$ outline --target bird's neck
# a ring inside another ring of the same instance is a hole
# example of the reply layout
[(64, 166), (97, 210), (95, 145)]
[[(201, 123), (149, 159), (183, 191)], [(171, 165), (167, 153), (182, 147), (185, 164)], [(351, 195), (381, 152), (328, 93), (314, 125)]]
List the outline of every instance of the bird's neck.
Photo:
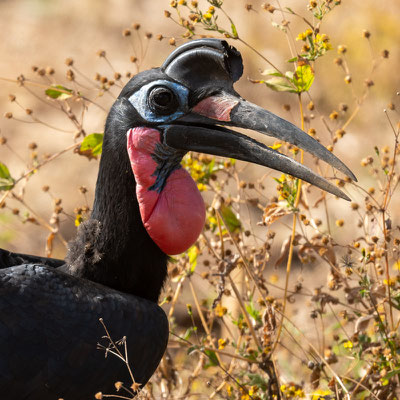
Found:
[(69, 245), (69, 249), (66, 261), (70, 273), (134, 295), (157, 301), (167, 274), (167, 257), (151, 239), (143, 225), (136, 196), (136, 183), (130, 165), (128, 156), (124, 146), (117, 152), (107, 139), (106, 133), (96, 188), (94, 205), (90, 219), (79, 226), (77, 237)]

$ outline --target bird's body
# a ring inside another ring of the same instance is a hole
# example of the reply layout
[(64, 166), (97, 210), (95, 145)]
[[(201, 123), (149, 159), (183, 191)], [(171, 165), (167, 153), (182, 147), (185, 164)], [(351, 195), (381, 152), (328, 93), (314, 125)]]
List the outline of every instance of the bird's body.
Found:
[[(1, 295), (0, 300), (0, 342), (8, 344), (2, 347), (0, 360), (1, 382), (1, 397), (11, 400), (33, 399), (59, 399), (83, 400), (94, 398), (94, 394), (100, 391), (104, 393), (115, 393), (114, 383), (118, 381), (131, 382), (129, 372), (123, 361), (109, 353), (105, 360), (105, 351), (96, 350), (97, 341), (106, 346), (110, 344), (108, 339), (102, 339), (106, 333), (98, 318), (102, 318), (112, 339), (116, 341), (126, 336), (130, 366), (137, 382), (146, 382), (151, 377), (163, 354), (167, 343), (168, 333), (168, 323), (164, 312), (153, 302), (108, 288), (85, 279), (75, 277), (56, 269), (38, 264), (25, 264), (18, 266), (0, 270)], [(119, 348), (124, 355), (124, 347)]]
[(205, 208), (196, 185), (180, 164), (182, 157), (190, 150), (236, 158), (272, 167), (310, 182), (340, 197), (348, 199), (340, 190), (302, 165), (258, 142), (225, 127), (230, 126), (244, 127), (280, 138), (309, 151), (355, 180), (351, 171), (330, 152), (295, 126), (244, 100), (233, 90), (233, 83), (241, 76), (243, 69), (240, 53), (224, 41), (213, 39), (203, 39), (182, 45), (170, 55), (161, 67), (140, 73), (126, 85), (111, 109), (107, 119), (94, 203), (90, 219), (79, 226), (77, 237), (70, 242), (66, 261), (62, 261), (0, 251), (0, 397), (10, 400), (55, 400), (59, 398), (70, 400), (90, 399), (98, 391), (110, 394), (117, 380), (129, 385), (131, 380), (125, 363), (111, 354), (104, 360), (105, 352), (95, 349), (106, 332), (98, 319), (102, 318), (112, 338), (116, 340), (126, 337), (129, 361), (136, 383), (145, 384), (154, 372), (164, 352), (168, 337), (168, 324), (164, 312), (156, 305), (167, 274), (167, 255), (183, 252), (196, 240), (204, 224)]

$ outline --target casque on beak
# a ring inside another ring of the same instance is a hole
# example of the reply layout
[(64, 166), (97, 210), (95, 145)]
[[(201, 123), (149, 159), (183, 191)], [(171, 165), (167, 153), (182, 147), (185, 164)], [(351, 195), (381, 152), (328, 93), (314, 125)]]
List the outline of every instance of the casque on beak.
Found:
[(190, 113), (164, 127), (164, 143), (174, 148), (187, 151), (193, 151), (233, 158), (269, 167), (299, 178), (348, 201), (351, 199), (334, 185), (315, 173), (311, 169), (251, 138), (228, 128), (235, 127), (253, 130), (289, 143), (306, 151), (340, 171), (353, 180), (358, 181), (348, 167), (316, 140), (291, 123), (258, 106), (243, 99), (233, 90), (233, 83), (241, 76), (243, 69), (239, 53), (225, 42), (205, 39), (196, 43), (189, 43), (180, 48), (166, 60), (163, 67), (168, 75), (174, 78), (179, 76), (179, 82), (188, 86), (192, 93), (193, 102)]

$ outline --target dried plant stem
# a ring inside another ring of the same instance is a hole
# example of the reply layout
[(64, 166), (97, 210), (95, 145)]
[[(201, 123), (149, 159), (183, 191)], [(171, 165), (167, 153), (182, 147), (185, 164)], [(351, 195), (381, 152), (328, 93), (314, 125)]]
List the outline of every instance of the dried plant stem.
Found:
[[(209, 396), (209, 400), (213, 398), (223, 389), (227, 382), (226, 379), (215, 389), (215, 391)], [(235, 360), (239, 358), (233, 356), (229, 366), (228, 373), (231, 374), (234, 368), (235, 364)], [(237, 344), (236, 349), (240, 348), (241, 342), (243, 337), (242, 333), (239, 337)], [(237, 356), (236, 353), (235, 356)], [(247, 358), (246, 361), (248, 361)]]
[[(112, 338), (104, 322), (103, 318), (99, 318), (99, 320), (105, 331), (108, 339), (116, 352), (115, 355), (125, 362), (125, 359)], [(128, 366), (129, 372), (132, 380), (134, 381), (133, 375), (130, 369), (129, 364)]]
[[(206, 333), (210, 343), (212, 347), (212, 351), (216, 351), (217, 350), (212, 340), (212, 338), (211, 333), (206, 321), (203, 313), (200, 306), (197, 295), (192, 282), (190, 278), (189, 279), (189, 284), (195, 304), (198, 313), (204, 329)], [(225, 369), (224, 363), (222, 361), (217, 352), (216, 356), (219, 363), (222, 368)]]
[(369, 394), (374, 398), (378, 400), (380, 400), (370, 389), (362, 384), (363, 380), (370, 374), (366, 373), (365, 374), (360, 380), (360, 381), (355, 380), (347, 376), (343, 377), (343, 378), (352, 382), (356, 384), (355, 388), (353, 390), (350, 394), (350, 398), (353, 399), (354, 397), (352, 396), (356, 395), (357, 391), (360, 387), (368, 391), (368, 395)]
[[(262, 299), (266, 302), (266, 299), (255, 277), (252, 272), (250, 267), (246, 260), (246, 258), (237, 242), (233, 237), (231, 233), (228, 228), (228, 226), (225, 221), (219, 210), (216, 209), (216, 214), (221, 220), (224, 224), (226, 228), (228, 234), (232, 242), (236, 248), (242, 260), (245, 267), (246, 272), (251, 279), (254, 283)], [(216, 258), (219, 258), (218, 254)]]
[[(21, 86), (25, 86), (27, 84), (33, 86), (40, 87), (45, 89), (49, 89), (49, 84), (44, 84), (33, 81), (26, 79), (25, 78), (22, 82), (18, 80), (1, 77), (0, 76), (0, 80), (8, 82), (17, 84)], [(81, 95), (77, 93), (73, 93), (73, 94), (94, 105), (101, 109), (102, 111), (107, 112), (107, 110), (102, 107), (102, 106), (86, 97)], [(57, 91), (64, 94), (71, 95), (71, 92), (58, 88), (57, 87)]]
[[(247, 324), (255, 342), (255, 343), (260, 350), (261, 346), (253, 327), (251, 323), (250, 318), (242, 300), (242, 297), (238, 289), (231, 276), (232, 275), (228, 275), (231, 286), (234, 291)], [(223, 241), (220, 220), (222, 220), (232, 240), (233, 240), (228, 227), (223, 218), (220, 212), (216, 210), (217, 219), (220, 230), (220, 239), (222, 243)], [(251, 278), (256, 282), (255, 278), (250, 273), (250, 268), (248, 267), (247, 269)], [(245, 257), (241, 254), (243, 261)], [(236, 247), (240, 250), (239, 246)], [(236, 243), (236, 241), (233, 242)]]
[(282, 75), (286, 79), (287, 79), (280, 69), (275, 65), (268, 59), (264, 56), (255, 48), (247, 42), (242, 39), (242, 38), (239, 37), (236, 39), (250, 49), (267, 63)]
[(236, 296), (245, 319), (251, 333), (253, 337), (255, 343), (260, 350), (262, 348), (260, 343), (258, 339), (253, 326), (250, 320), (250, 318), (244, 304), (240, 295), (240, 293), (231, 276), (229, 274), (228, 277), (232, 288), (235, 293)]
[(359, 106), (361, 105), (357, 105), (350, 116), (342, 126), (343, 131), (352, 121), (358, 113), (361, 107)]
[(111, 398), (126, 399), (124, 400), (128, 399), (128, 400), (132, 398), (130, 397), (128, 397), (114, 394), (112, 395), (102, 394), (102, 398)]
[[(243, 357), (237, 354), (230, 353), (225, 351), (223, 351), (217, 348), (205, 346), (202, 346), (202, 349), (215, 352), (216, 354), (220, 354), (221, 356), (225, 356), (229, 357), (233, 359), (236, 359), (250, 363), (258, 364), (260, 362), (258, 361)], [(170, 340), (170, 343), (184, 344), (187, 346), (193, 346), (193, 344), (187, 341), (176, 341)]]
[(398, 144), (398, 134), (393, 127), (385, 109), (385, 113), (393, 130), (395, 137), (395, 142), (393, 154), (393, 161), (391, 169), (389, 173), (389, 178), (385, 190), (385, 194), (383, 203), (381, 207), (382, 219), (382, 223), (384, 239), (385, 261), (385, 270), (387, 282), (388, 291), (389, 307), (390, 320), (391, 326), (391, 330), (395, 329), (394, 328), (394, 324), (393, 309), (392, 305), (390, 284), (391, 282), (388, 257), (387, 250), (387, 242), (386, 240), (388, 235), (386, 225), (386, 211), (390, 197), (389, 197), (396, 161), (397, 150)]
[(288, 317), (284, 314), (283, 310), (276, 309), (276, 313), (277, 311), (281, 316), (282, 320), (285, 319), (298, 331), (312, 351), (318, 356), (321, 361), (332, 374), (335, 378), (335, 379), (339, 384), (342, 388), (345, 394), (346, 394), (345, 399), (350, 400), (350, 396), (348, 391), (341, 379), (340, 377), (333, 369), (323, 356), (313, 344), (308, 339), (305, 333)]
[(61, 155), (67, 152), (72, 149), (79, 147), (81, 145), (82, 141), (81, 142), (75, 143), (60, 151), (54, 154), (42, 162), (38, 165), (27, 172), (15, 181), (17, 183), (21, 180), (28, 177), (31, 174), (45, 165), (57, 158)]
[(185, 275), (179, 282), (175, 291), (173, 298), (171, 302), (171, 306), (168, 315), (168, 319), (170, 319), (173, 315), (175, 308), (175, 306), (182, 288), (184, 280), (185, 280)]
[[(16, 179), (15, 184), (16, 184), (22, 180), (27, 178), (33, 173), (38, 170), (43, 166), (55, 159), (66, 152), (70, 150), (79, 146), (83, 142), (78, 142), (80, 143), (75, 143), (72, 145), (56, 153), (35, 167), (31, 169), (20, 177), (21, 178)], [(11, 189), (6, 191), (5, 192), (0, 199), (0, 206), (8, 196), (14, 192)], [(49, 229), (46, 221), (44, 226), (45, 226)], [(53, 228), (50, 227), (50, 231), (53, 232)], [(66, 244), (65, 240), (62, 241)], [(15, 195), (17, 199), (19, 197)]]
[[(294, 247), (294, 241), (296, 233), (296, 229), (297, 215), (295, 211), (293, 214), (292, 229), (289, 248), (288, 258), (287, 262), (284, 293), (282, 309), (282, 315), (285, 315), (285, 313), (287, 302), (287, 297), (289, 281), (291, 269)], [(271, 355), (275, 351), (277, 346), (279, 342), (282, 331), (283, 325), (283, 317), (280, 322), (276, 337), (271, 351)], [(299, 92), (298, 98), (301, 122), (301, 129), (304, 130), (304, 116), (301, 95)], [(299, 178), (294, 208), (297, 208), (300, 201), (301, 191), (301, 186), (302, 182)], [(303, 164), (304, 156), (303, 150), (300, 150), (301, 158), (300, 162)]]
[(65, 247), (67, 246), (67, 242), (63, 236), (58, 230), (59, 229), (53, 227), (30, 207), (21, 197), (16, 195), (12, 192), (13, 198), (13, 199), (21, 203), (31, 214), (35, 215), (36, 220), (44, 227), (52, 233), (56, 234), (59, 238), (62, 243)]

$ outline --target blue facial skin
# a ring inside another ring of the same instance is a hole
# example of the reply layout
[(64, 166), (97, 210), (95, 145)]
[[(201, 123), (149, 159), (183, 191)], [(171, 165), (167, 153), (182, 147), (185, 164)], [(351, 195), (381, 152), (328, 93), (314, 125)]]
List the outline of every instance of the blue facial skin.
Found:
[[(129, 101), (141, 116), (142, 118), (151, 123), (167, 124), (172, 121), (184, 115), (189, 111), (188, 104), (188, 100), (189, 90), (180, 84), (165, 80), (159, 80), (145, 85), (129, 97)], [(152, 175), (156, 177), (156, 181), (149, 189), (160, 193), (165, 186), (168, 176), (175, 170), (181, 167), (180, 163), (186, 151), (174, 149), (162, 143), (158, 143), (151, 157), (156, 161), (157, 167)], [(149, 94), (153, 88), (158, 86), (168, 87), (175, 95), (178, 101), (179, 107), (173, 114), (167, 115), (156, 115), (150, 108), (147, 103)]]
[[(188, 112), (188, 100), (189, 90), (185, 87), (179, 84), (165, 80), (157, 80), (159, 81), (152, 82), (142, 87), (131, 96), (130, 95), (129, 101), (141, 116), (144, 119), (149, 122), (156, 123), (168, 123), (182, 116)], [(156, 114), (148, 107), (147, 102), (148, 96), (151, 90), (158, 86), (162, 86), (167, 87), (173, 91), (178, 99), (179, 107), (173, 114), (161, 116)]]

